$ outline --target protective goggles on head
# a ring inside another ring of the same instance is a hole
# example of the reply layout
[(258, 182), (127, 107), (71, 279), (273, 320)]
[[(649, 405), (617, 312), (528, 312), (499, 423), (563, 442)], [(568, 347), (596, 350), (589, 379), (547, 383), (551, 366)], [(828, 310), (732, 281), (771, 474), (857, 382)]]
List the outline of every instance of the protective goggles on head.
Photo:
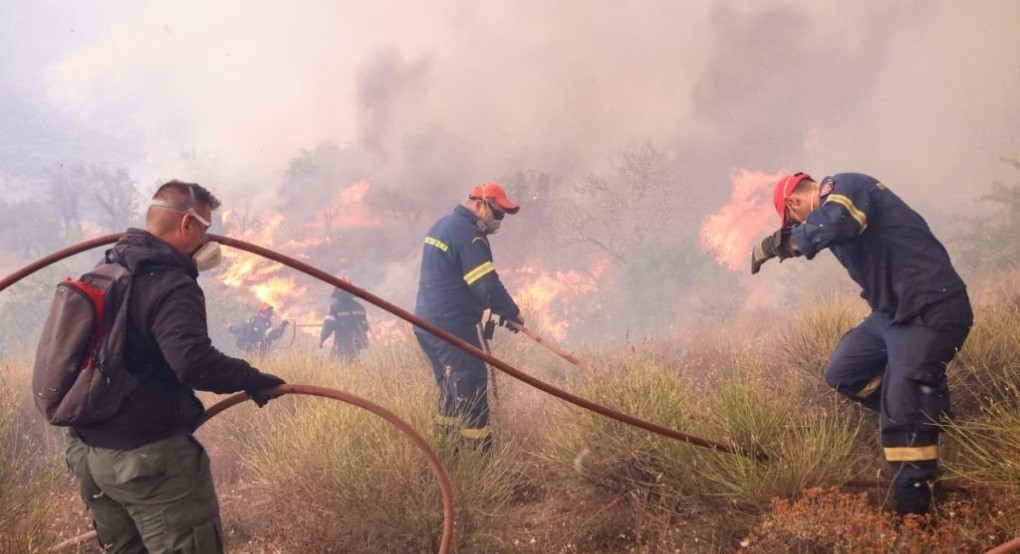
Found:
[(172, 202), (167, 200), (155, 199), (150, 202), (150, 206), (154, 206), (167, 208), (188, 213), (199, 222), (208, 230), (211, 226), (211, 222), (200, 216), (194, 208), (197, 202), (193, 187), (187, 186), (189, 197), (187, 201), (183, 203)]

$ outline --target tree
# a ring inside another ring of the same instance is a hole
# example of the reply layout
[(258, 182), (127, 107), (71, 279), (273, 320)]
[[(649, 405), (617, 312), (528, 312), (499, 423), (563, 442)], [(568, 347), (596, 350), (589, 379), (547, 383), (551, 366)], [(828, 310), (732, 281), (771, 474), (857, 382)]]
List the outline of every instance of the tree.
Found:
[(141, 195), (125, 169), (119, 169), (115, 171), (109, 171), (103, 168), (93, 167), (89, 172), (90, 198), (99, 210), (101, 226), (112, 232), (121, 231), (131, 224), (137, 215)]
[[(968, 266), (991, 270), (1013, 268), (1020, 264), (1020, 241), (1015, 240), (1020, 233), (1020, 181), (1010, 184), (994, 181), (990, 192), (980, 197), (977, 202), (987, 205), (991, 205), (991, 209), (984, 211), (981, 216), (964, 218), (967, 224), (968, 232), (961, 236), (960, 240), (966, 244), (963, 254), (963, 262)], [(1016, 169), (1020, 171), (1020, 158), (1009, 158), (1004, 157), (1000, 160)]]

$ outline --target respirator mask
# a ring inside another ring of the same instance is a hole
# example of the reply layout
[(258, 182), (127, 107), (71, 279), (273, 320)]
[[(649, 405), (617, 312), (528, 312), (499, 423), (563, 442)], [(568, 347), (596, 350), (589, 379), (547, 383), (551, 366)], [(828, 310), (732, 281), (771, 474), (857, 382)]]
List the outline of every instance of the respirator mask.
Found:
[[(222, 259), (222, 252), (219, 243), (210, 241), (206, 235), (205, 240), (197, 250), (191, 255), (199, 272), (210, 270), (218, 266)], [(189, 198), (185, 203), (178, 203), (160, 199), (151, 200), (150, 206), (169, 208), (187, 213), (205, 227), (204, 234), (211, 226), (211, 222), (206, 220), (195, 211), (196, 200), (193, 187), (188, 186)]]
[(196, 264), (198, 271), (202, 272), (210, 270), (218, 266), (222, 259), (222, 251), (219, 243), (211, 241), (207, 241), (191, 256)]
[(482, 231), (489, 235), (497, 233), (505, 216), (504, 212), (492, 208), (492, 205), (485, 201), (486, 206), (491, 216), (485, 221), (479, 220), (479, 226)]

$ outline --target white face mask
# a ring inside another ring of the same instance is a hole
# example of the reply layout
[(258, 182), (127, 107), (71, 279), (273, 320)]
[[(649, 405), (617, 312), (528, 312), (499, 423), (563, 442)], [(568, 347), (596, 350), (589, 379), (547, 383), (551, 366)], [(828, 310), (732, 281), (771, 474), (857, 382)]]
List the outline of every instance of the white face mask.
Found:
[(495, 218), (494, 211), (490, 206), (486, 205), (486, 210), (488, 213), (488, 217), (486, 218), (479, 217), (477, 221), (478, 226), (482, 231), (488, 235), (491, 235), (497, 233), (501, 225), (501, 220)]
[(492, 219), (485, 223), (485, 227), (483, 231), (490, 235), (497, 233), (501, 225), (501, 221)]
[(201, 246), (192, 256), (199, 272), (208, 271), (218, 266), (222, 259), (222, 251), (219, 243), (210, 241)]

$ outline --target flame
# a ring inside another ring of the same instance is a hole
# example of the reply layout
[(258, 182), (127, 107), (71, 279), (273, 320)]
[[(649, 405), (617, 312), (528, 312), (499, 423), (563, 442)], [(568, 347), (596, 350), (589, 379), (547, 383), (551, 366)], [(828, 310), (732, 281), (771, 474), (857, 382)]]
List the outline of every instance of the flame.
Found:
[(585, 295), (590, 295), (599, 291), (599, 279), (610, 266), (609, 259), (596, 259), (589, 271), (583, 272), (575, 270), (559, 271), (548, 271), (530, 263), (521, 268), (509, 271), (508, 282), (513, 290), (513, 296), (522, 309), (522, 314), (528, 326), (534, 328), (556, 340), (563, 340), (567, 337), (572, 319), (582, 313), (599, 307), (591, 302), (585, 302), (583, 307), (578, 306), (577, 299)]
[(337, 229), (365, 227), (379, 227), (385, 222), (381, 217), (374, 213), (364, 200), (372, 185), (368, 180), (363, 180), (341, 189), (331, 202), (317, 213), (312, 219), (309, 227), (327, 232)]
[(769, 174), (741, 169), (731, 171), (731, 179), (733, 188), (729, 202), (716, 213), (708, 216), (701, 225), (700, 240), (704, 249), (715, 256), (719, 263), (734, 271), (744, 271), (749, 263), (749, 253), (754, 242), (775, 228), (777, 221), (771, 197), (774, 184), (783, 173)]
[[(273, 211), (240, 214), (233, 211), (225, 211), (221, 217), (225, 234), (271, 249), (285, 251), (292, 257), (299, 258), (308, 257), (309, 249), (331, 242), (330, 231), (340, 228), (377, 226), (383, 219), (373, 214), (365, 199), (372, 185), (367, 181), (360, 181), (345, 187), (339, 187), (332, 201), (309, 218), (310, 223), (299, 229), (289, 229), (288, 235), (297, 235), (284, 240), (282, 229), (285, 216)], [(240, 290), (259, 303), (265, 303), (274, 307), (278, 318), (289, 319), (299, 324), (301, 332), (317, 336), (321, 329), (317, 325), (324, 317), (324, 299), (307, 287), (298, 285), (295, 274), (283, 265), (242, 250), (224, 249), (222, 263), (216, 274), (217, 280), (228, 287)], [(406, 339), (406, 333), (399, 332), (396, 321), (370, 322), (374, 340), (381, 342), (395, 342)]]

